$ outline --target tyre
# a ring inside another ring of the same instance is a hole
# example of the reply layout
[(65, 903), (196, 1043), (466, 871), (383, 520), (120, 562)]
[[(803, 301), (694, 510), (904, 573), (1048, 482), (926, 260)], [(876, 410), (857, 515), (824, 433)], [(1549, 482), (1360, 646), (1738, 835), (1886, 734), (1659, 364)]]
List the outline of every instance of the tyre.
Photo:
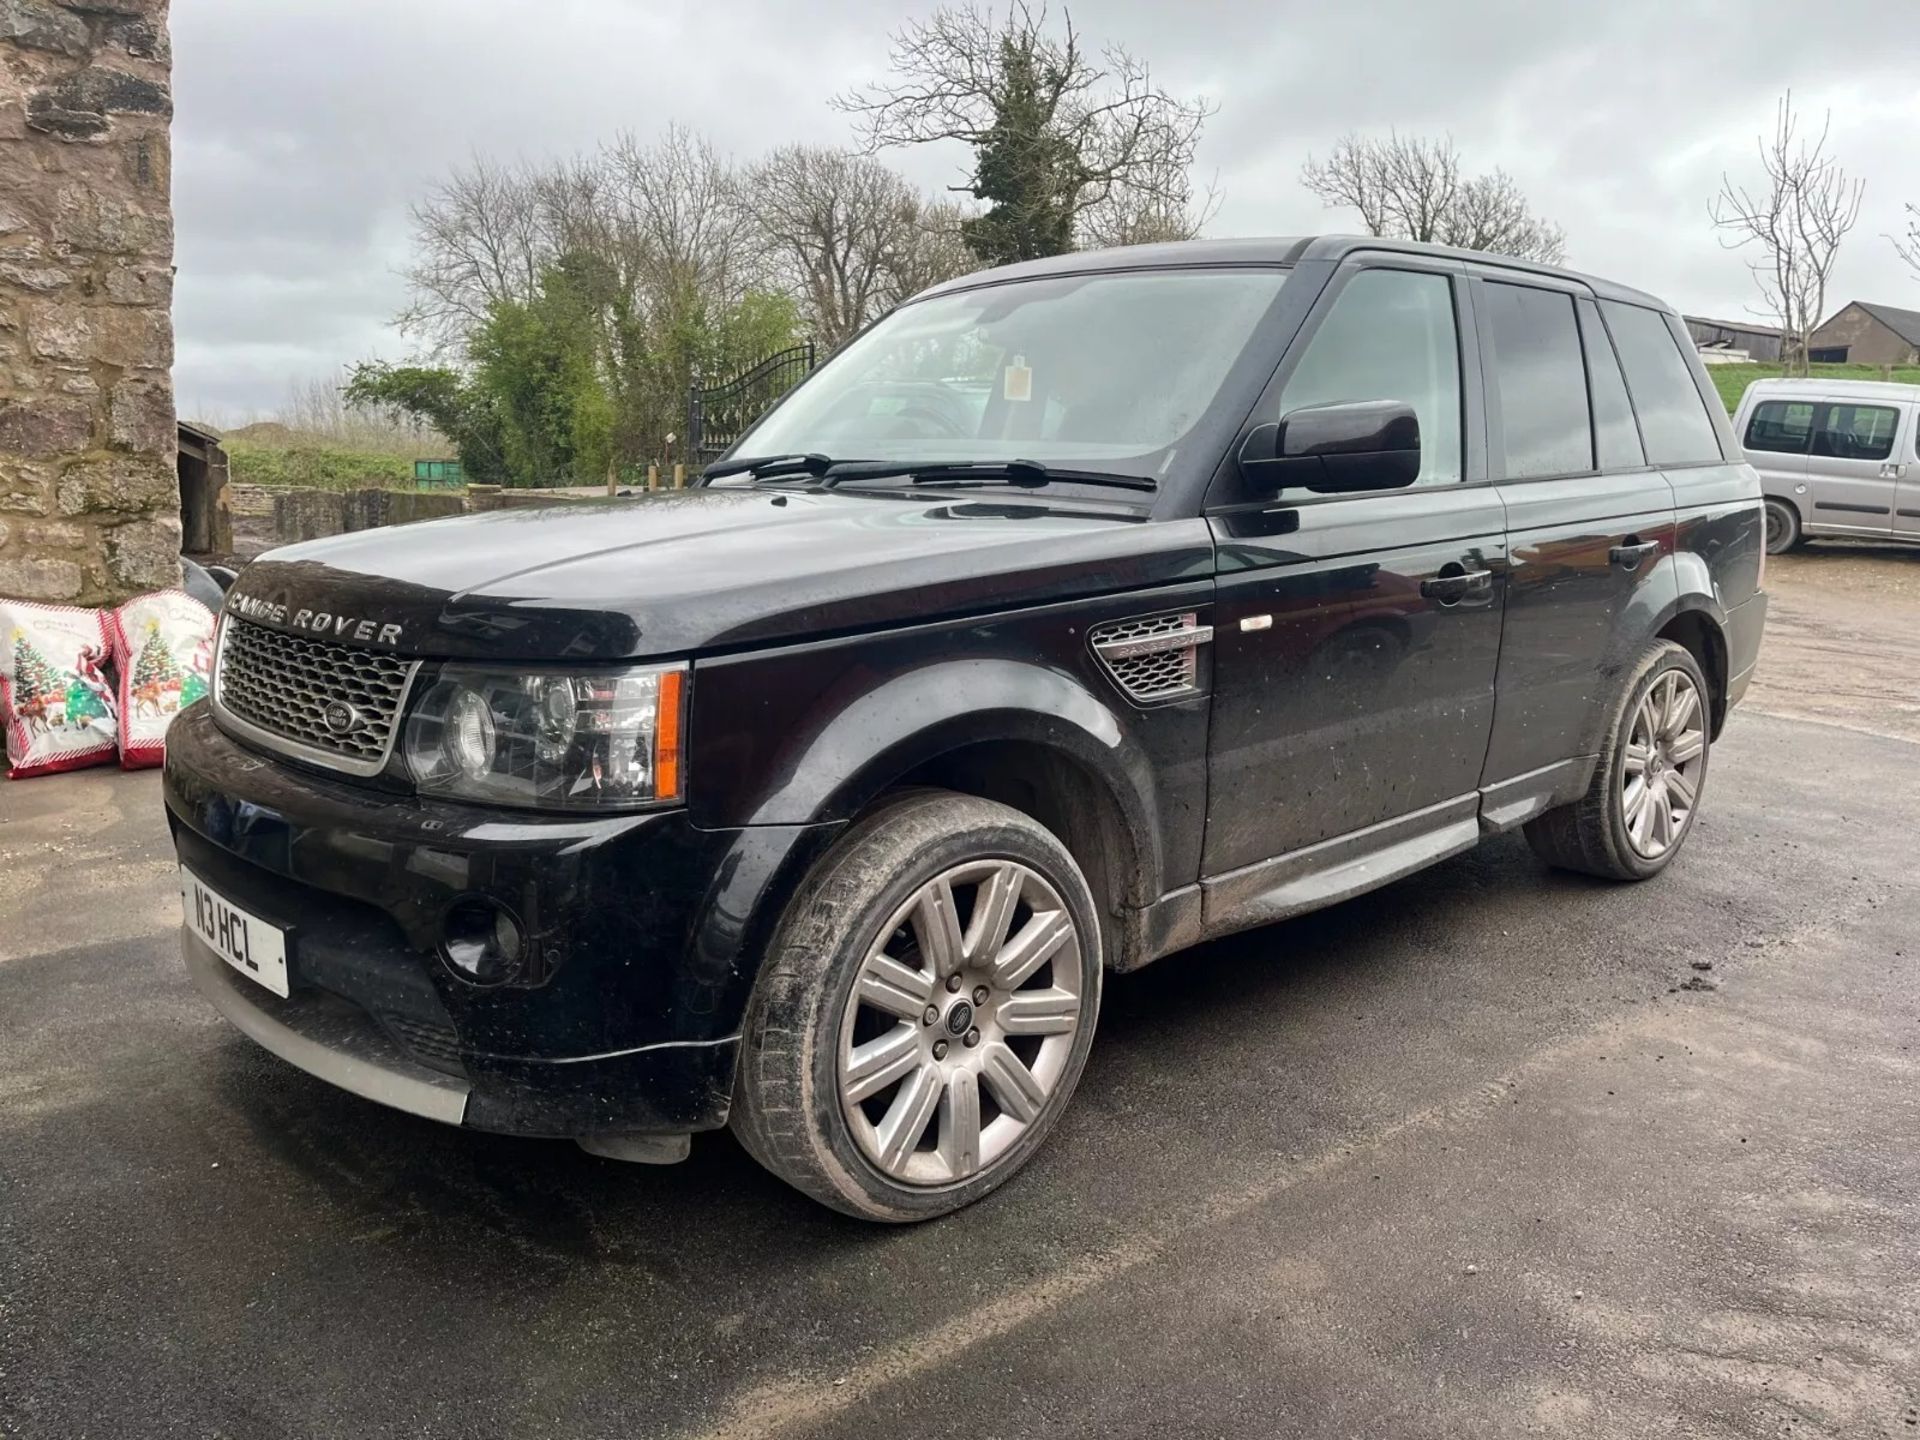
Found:
[(1086, 1061), (1097, 1017), (1103, 971), (1098, 916), (1090, 888), (1066, 848), (1046, 829), (1009, 806), (945, 792), (923, 790), (890, 802), (854, 826), (806, 880), (781, 923), (748, 1007), (731, 1123), (744, 1147), (771, 1172), (828, 1206), (872, 1221), (903, 1222), (933, 1218), (965, 1206), (1005, 1182), (1037, 1151), (1065, 1108)]
[(1797, 547), (1803, 542), (1802, 525), (1798, 511), (1790, 502), (1770, 497), (1764, 501), (1765, 517), (1765, 549), (1768, 554), (1777, 555)]
[(1556, 867), (1621, 880), (1649, 879), (1672, 862), (1692, 828), (1704, 788), (1710, 752), (1709, 687), (1694, 657), (1682, 646), (1662, 639), (1651, 644), (1637, 662), (1604, 744), (1590, 787), (1582, 799), (1548, 812), (1527, 823), (1523, 832), (1537, 855)]

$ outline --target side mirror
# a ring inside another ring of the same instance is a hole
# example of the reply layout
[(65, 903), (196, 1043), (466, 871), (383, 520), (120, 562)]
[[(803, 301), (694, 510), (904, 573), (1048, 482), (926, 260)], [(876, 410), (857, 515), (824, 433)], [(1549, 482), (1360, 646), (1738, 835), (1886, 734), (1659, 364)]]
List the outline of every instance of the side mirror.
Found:
[(206, 571), (223, 592), (228, 591), (238, 578), (237, 572), (230, 567), (219, 565), (205, 566)]
[(1253, 488), (1273, 492), (1295, 485), (1317, 493), (1341, 493), (1407, 487), (1417, 480), (1421, 461), (1419, 425), (1413, 406), (1397, 401), (1377, 400), (1316, 405), (1291, 411), (1277, 423), (1262, 424), (1249, 433), (1239, 453), (1239, 466)]

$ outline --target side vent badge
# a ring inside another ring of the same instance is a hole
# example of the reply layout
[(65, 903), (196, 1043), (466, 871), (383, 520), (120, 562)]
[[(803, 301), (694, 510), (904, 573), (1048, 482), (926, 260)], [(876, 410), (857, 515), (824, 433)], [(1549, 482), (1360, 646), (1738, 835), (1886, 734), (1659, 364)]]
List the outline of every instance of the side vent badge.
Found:
[(1127, 696), (1139, 704), (1183, 698), (1200, 693), (1198, 647), (1213, 640), (1213, 627), (1202, 625), (1193, 611), (1112, 622), (1095, 628), (1090, 637), (1094, 653)]

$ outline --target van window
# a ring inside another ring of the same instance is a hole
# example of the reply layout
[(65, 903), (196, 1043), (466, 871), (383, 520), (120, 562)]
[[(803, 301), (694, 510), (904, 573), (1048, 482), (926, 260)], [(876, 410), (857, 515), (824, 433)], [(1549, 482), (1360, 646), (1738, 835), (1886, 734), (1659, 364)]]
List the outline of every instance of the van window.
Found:
[(1814, 434), (1812, 452), (1816, 456), (1865, 461), (1885, 460), (1891, 455), (1899, 412), (1892, 407), (1835, 403), (1825, 407), (1825, 413)]
[(1656, 311), (1615, 301), (1599, 303), (1618, 352), (1651, 464), (1678, 465), (1716, 462), (1722, 459), (1717, 436), (1691, 372), (1663, 316)]
[(1301, 362), (1284, 386), (1276, 418), (1307, 406), (1345, 401), (1390, 400), (1411, 404), (1419, 421), (1421, 449), (1420, 485), (1454, 482), (1461, 478), (1461, 393), (1457, 328), (1450, 280), (1442, 275), (1385, 269), (1366, 269), (1352, 276), (1309, 341)]
[(1571, 295), (1504, 283), (1488, 283), (1485, 287), (1494, 346), (1495, 372), (1500, 397), (1507, 477), (1521, 479), (1585, 473), (1593, 470), (1593, 442), (1584, 363)]
[(1776, 401), (1762, 401), (1752, 412), (1742, 443), (1745, 449), (1776, 453), (1799, 454), (1807, 453), (1813, 431), (1814, 403), (1810, 401)]
[(1588, 386), (1593, 415), (1598, 470), (1611, 471), (1640, 468), (1647, 463), (1619, 362), (1593, 302), (1582, 298), (1577, 305), (1588, 376)]

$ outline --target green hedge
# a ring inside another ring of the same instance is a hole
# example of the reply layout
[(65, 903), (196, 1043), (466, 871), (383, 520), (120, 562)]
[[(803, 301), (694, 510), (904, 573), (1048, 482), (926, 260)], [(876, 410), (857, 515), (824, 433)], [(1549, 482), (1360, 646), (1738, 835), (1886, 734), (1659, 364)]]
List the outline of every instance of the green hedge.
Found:
[(362, 452), (316, 445), (291, 446), (263, 444), (236, 438), (224, 442), (231, 462), (230, 476), (235, 483), (350, 489), (374, 487), (413, 489), (413, 459), (405, 455)]
[[(1785, 372), (1780, 365), (1754, 364), (1709, 365), (1707, 369), (1730, 413), (1736, 411), (1740, 400), (1748, 386), (1757, 379), (1781, 377)], [(1846, 364), (1816, 365), (1810, 367), (1815, 378), (1879, 381), (1888, 378), (1879, 366)], [(1891, 377), (1895, 383), (1920, 384), (1920, 367), (1895, 367)]]

